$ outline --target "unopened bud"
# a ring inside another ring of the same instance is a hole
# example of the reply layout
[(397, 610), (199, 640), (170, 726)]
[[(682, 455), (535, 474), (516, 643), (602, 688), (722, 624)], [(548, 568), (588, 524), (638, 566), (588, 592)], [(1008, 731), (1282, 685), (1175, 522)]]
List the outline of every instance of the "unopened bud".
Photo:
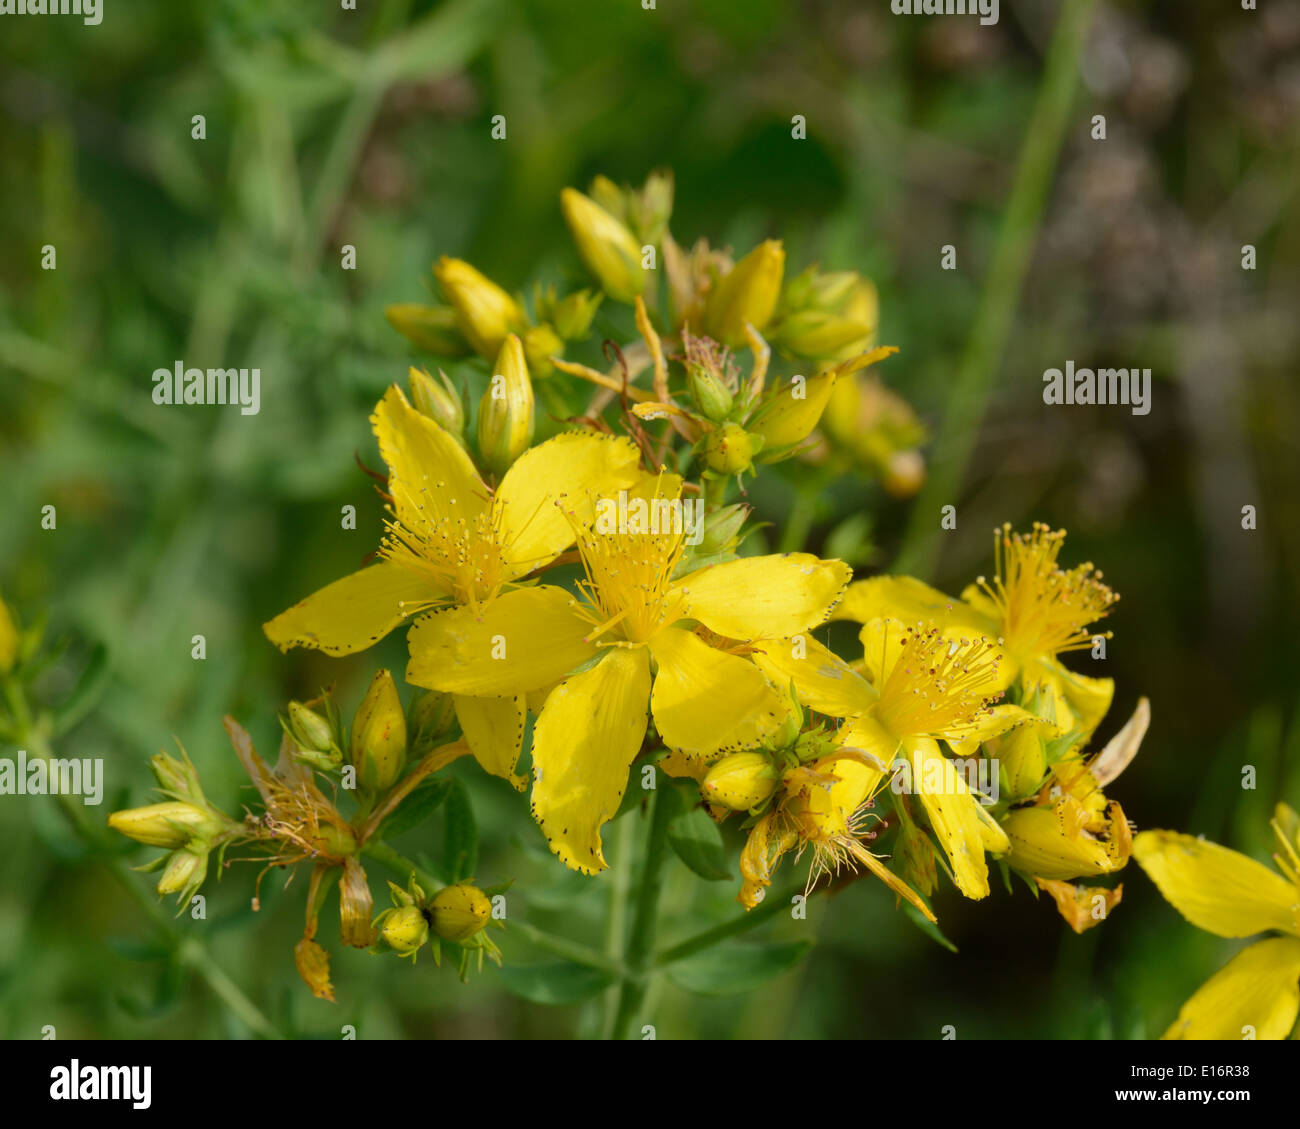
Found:
[(691, 397), (697, 407), (704, 416), (714, 422), (720, 422), (731, 412), (734, 402), (734, 397), (719, 373), (706, 365), (697, 363), (688, 365), (687, 374), (687, 386)]
[(730, 755), (715, 763), (707, 773), (701, 785), (701, 794), (707, 803), (719, 805), (738, 811), (748, 811), (765, 802), (774, 792), (778, 783), (776, 773), (768, 757), (758, 752), (744, 752)]
[(405, 760), (406, 746), (406, 727), (402, 704), (389, 670), (378, 670), (353, 719), (350, 748), (351, 762), (357, 770), (362, 786), (371, 791), (384, 791), (394, 783), (400, 774)]
[(582, 290), (569, 295), (555, 303), (552, 312), (551, 319), (558, 334), (567, 341), (576, 341), (588, 336), (596, 312), (605, 296), (603, 292), (587, 290)]
[(450, 732), (456, 721), (453, 695), (432, 690), (420, 690), (413, 699), (408, 716), (409, 751), (412, 757), (421, 757), (437, 744), (440, 739)]
[(716, 340), (731, 346), (739, 346), (747, 343), (745, 327), (748, 322), (760, 333), (771, 319), (780, 295), (784, 271), (785, 255), (781, 241), (769, 240), (756, 247), (719, 281), (708, 300), (705, 312), (705, 332)]
[(607, 294), (619, 301), (629, 303), (645, 289), (646, 277), (641, 265), (641, 249), (630, 231), (616, 216), (587, 196), (570, 187), (561, 192), (561, 207), (580, 257)]
[(408, 373), (412, 404), (420, 413), (432, 419), (451, 434), (459, 436), (464, 429), (465, 417), (461, 397), (444, 372), (439, 370), (440, 382), (435, 380), (425, 371), (411, 367)]
[(763, 439), (764, 461), (771, 461), (804, 440), (816, 426), (826, 406), (837, 377), (835, 370), (828, 370), (807, 379), (801, 387), (793, 382), (788, 386), (774, 388), (766, 401), (748, 422), (749, 430)]
[(550, 324), (542, 324), (531, 328), (523, 335), (523, 346), (529, 372), (539, 378), (545, 378), (555, 370), (550, 358), (563, 354), (564, 341)]
[(180, 848), (170, 856), (157, 886), (158, 895), (182, 894), (188, 890), (197, 890), (206, 878), (208, 855), (207, 850), (195, 851)]
[(300, 748), (320, 752), (329, 751), (335, 744), (332, 728), (326, 718), (296, 700), (290, 702), (288, 706), (291, 734)]
[(459, 326), (456, 310), (449, 306), (427, 306), (415, 303), (403, 303), (386, 307), (385, 316), (391, 326), (418, 347), (439, 356), (454, 358), (467, 355), (473, 350)]
[(496, 359), (495, 369), (479, 407), (477, 427), (479, 451), (485, 465), (500, 475), (531, 445), (534, 432), (534, 397), (522, 343), (518, 337), (512, 334), (506, 338)]
[(725, 423), (708, 434), (704, 441), (704, 455), (706, 464), (710, 470), (723, 475), (739, 474), (749, 468), (754, 457), (756, 446), (753, 440), (743, 427), (734, 423)]
[(424, 946), (429, 936), (429, 926), (420, 907), (413, 906), (404, 906), (388, 911), (381, 916), (380, 929), (380, 937), (384, 945), (403, 956), (415, 953)]
[(481, 931), (491, 918), (491, 902), (481, 890), (470, 884), (462, 883), (444, 888), (433, 899), (430, 906), (433, 929), (440, 939), (462, 944)]
[(845, 350), (868, 339), (873, 327), (859, 321), (821, 310), (803, 310), (783, 319), (771, 338), (772, 343), (785, 352), (800, 358), (819, 360), (836, 358)]
[(523, 327), (526, 321), (522, 309), (512, 296), (464, 260), (443, 257), (432, 269), (448, 301), (456, 311), (457, 323), (474, 351), (485, 357), (494, 357), (508, 334)]
[(108, 818), (108, 826), (131, 839), (148, 845), (173, 849), (181, 847), (193, 840), (204, 840), (220, 832), (225, 825), (207, 811), (188, 803), (171, 801), (112, 813)]

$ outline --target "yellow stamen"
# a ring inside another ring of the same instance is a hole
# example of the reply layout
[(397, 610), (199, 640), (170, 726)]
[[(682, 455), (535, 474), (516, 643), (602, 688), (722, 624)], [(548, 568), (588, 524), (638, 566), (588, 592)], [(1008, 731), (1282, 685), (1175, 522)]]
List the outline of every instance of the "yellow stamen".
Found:
[(989, 709), (1002, 694), (994, 689), (1000, 656), (995, 644), (985, 638), (955, 640), (942, 635), (936, 627), (905, 628), (901, 652), (880, 689), (880, 698), (873, 708), (878, 721), (898, 739), (929, 737), (942, 740), (971, 726), (981, 712)]
[(1013, 533), (1009, 524), (995, 531), (996, 576), (991, 586), (982, 576), (976, 581), (1000, 612), (1007, 651), (1020, 658), (1053, 657), (1059, 653), (1091, 647), (1093, 638), (1088, 625), (1106, 616), (1119, 596), (1102, 581), (1102, 574), (1088, 562), (1066, 571), (1057, 566), (1057, 558), (1065, 537), (1065, 530), (1054, 530), (1037, 522), (1030, 534)]

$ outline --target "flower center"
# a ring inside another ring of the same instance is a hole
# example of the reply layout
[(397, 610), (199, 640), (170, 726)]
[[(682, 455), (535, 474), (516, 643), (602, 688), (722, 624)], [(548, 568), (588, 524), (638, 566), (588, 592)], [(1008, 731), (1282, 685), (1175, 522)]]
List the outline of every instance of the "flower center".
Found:
[(610, 631), (629, 643), (643, 643), (663, 627), (681, 618), (686, 609), (684, 598), (670, 591), (671, 578), (685, 548), (685, 534), (597, 533), (589, 528), (577, 529), (577, 543), (587, 579), (577, 585), (589, 607), (579, 610), (594, 626), (586, 638), (590, 641)]
[[(432, 586), (448, 593), (459, 603), (474, 606), (497, 595), (505, 582), (507, 571), (502, 549), (500, 524), (494, 507), (486, 506), (471, 520), (456, 512), (446, 515), (430, 516), (426, 507), (407, 507), (405, 512), (420, 514), (417, 524), (387, 519), (385, 536), (380, 551), (381, 555), (429, 581)], [(406, 615), (416, 614), (420, 610), (408, 600), (403, 607)]]
[(880, 698), (872, 709), (881, 725), (898, 740), (922, 737), (945, 739), (970, 727), (981, 712), (989, 709), (1002, 695), (995, 687), (999, 654), (995, 645), (985, 638), (955, 640), (942, 636), (937, 628), (905, 627), (900, 654), (880, 688)]
[(982, 576), (976, 581), (999, 610), (1006, 649), (1023, 662), (1092, 646), (1093, 636), (1088, 626), (1107, 615), (1119, 596), (1102, 581), (1102, 574), (1088, 562), (1066, 571), (1057, 566), (1057, 558), (1065, 537), (1065, 530), (1053, 530), (1037, 522), (1030, 534), (1013, 533), (1008, 524), (994, 533), (996, 576), (991, 586)]

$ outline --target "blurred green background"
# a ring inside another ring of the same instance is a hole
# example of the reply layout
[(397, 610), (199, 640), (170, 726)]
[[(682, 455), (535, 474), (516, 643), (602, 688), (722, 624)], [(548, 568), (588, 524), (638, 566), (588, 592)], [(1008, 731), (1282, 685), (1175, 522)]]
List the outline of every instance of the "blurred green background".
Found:
[[(382, 508), (352, 455), (379, 465), (365, 417), (414, 354), (383, 320), (384, 305), (428, 297), (437, 255), (463, 255), (511, 290), (541, 279), (583, 284), (558, 208), (558, 191), (599, 174), (639, 184), (653, 167), (676, 172), (675, 238), (747, 248), (762, 237), (784, 238), (792, 272), (811, 262), (866, 272), (881, 288), (880, 341), (903, 350), (879, 370), (939, 434), (969, 439), (972, 458), (952, 496), (893, 501), (864, 481), (843, 481), (805, 515), (818, 550), (856, 513), (869, 519), (859, 575), (892, 567), (911, 523), (937, 536), (939, 504), (958, 505), (958, 529), (937, 539), (931, 580), (953, 592), (990, 566), (992, 526), (1043, 520), (1069, 528), (1068, 563), (1092, 558), (1122, 595), (1105, 669), (1118, 685), (1103, 741), (1147, 694), (1155, 720), (1138, 760), (1110, 791), (1137, 825), (1201, 833), (1263, 858), (1273, 803), (1300, 804), (1300, 517), (1297, 300), (1300, 296), (1300, 4), (1097, 3), (1077, 68), (1080, 80), (1006, 351), (989, 358), (989, 396), (953, 400), (954, 374), (985, 309), (985, 282), (1059, 5), (1003, 0), (1000, 22), (892, 17), (886, 0), (662, 0), (649, 12), (636, 0), (361, 0), (358, 12), (281, 0), (219, 0), (196, 6), (105, 1), (104, 22), (7, 17), (0, 46), (0, 593), (27, 623), (47, 608), (53, 635), (72, 642), (41, 688), (52, 701), (69, 691), (97, 643), (109, 649), (109, 687), (94, 711), (57, 742), (60, 755), (106, 757), (107, 811), (150, 801), (147, 757), (179, 737), (200, 768), (210, 797), (233, 812), (249, 798), (219, 721), (233, 712), (268, 754), (278, 741), (275, 710), (332, 682), (351, 708), (377, 661), (401, 669), (402, 640), (349, 660), (275, 652), (260, 622), (359, 563), (378, 541)], [(1184, 923), (1133, 865), (1112, 920), (1080, 938), (1021, 886), (972, 904), (946, 888), (935, 907), (958, 956), (922, 936), (872, 882), (811, 902), (809, 923), (765, 925), (763, 935), (819, 938), (800, 968), (751, 994), (702, 1003), (665, 984), (656, 1002), (658, 1037), (940, 1037), (1123, 1037), (1159, 1035), (1183, 1001), (1235, 948)], [(0, 1035), (15, 1037), (214, 1037), (249, 1033), (203, 982), (156, 960), (149, 923), (45, 801), (0, 796)], [(292, 969), (306, 880), (265, 879), (260, 913), (248, 907), (256, 864), (239, 863), (208, 889), (208, 920), (179, 919), (282, 1032), (335, 1038), (347, 1022), (364, 1038), (589, 1035), (578, 1007), (542, 1008), (505, 991), (494, 969), (462, 987), (451, 971), (341, 950), (333, 908), (321, 920), (340, 1002), (314, 1001)], [(613, 870), (592, 881), (561, 871), (511, 790), (462, 764), (482, 831), (481, 882), (516, 879), (509, 912), (594, 943), (625, 840), (611, 832)], [(176, 362), (261, 368), (261, 412), (154, 406), (150, 373)], [(1041, 373), (1065, 362), (1152, 368), (1153, 409), (1043, 407)], [(661, 937), (686, 937), (731, 903), (733, 883), (705, 884), (671, 862)], [(752, 491), (762, 519), (785, 523), (793, 494), (776, 478)], [(511, 964), (548, 959), (510, 932), (497, 936)], [(941, 245), (958, 248), (958, 271), (939, 270)], [(357, 270), (339, 269), (341, 245), (357, 247)], [(1258, 269), (1241, 270), (1241, 245), (1258, 247)], [(357, 506), (358, 530), (339, 528), (344, 504)], [(206, 115), (207, 140), (191, 140), (191, 115)], [(56, 245), (57, 270), (40, 270), (42, 245)], [(1091, 115), (1107, 116), (1106, 141), (1091, 139)], [(792, 115), (806, 115), (808, 139), (791, 140)], [(491, 140), (492, 115), (506, 115), (507, 140)], [(43, 505), (57, 506), (57, 529), (40, 528)], [(1245, 504), (1257, 506), (1258, 529), (1240, 528)], [(197, 633), (207, 637), (206, 661), (189, 658)], [(1258, 789), (1241, 789), (1246, 764), (1258, 768)], [(941, 474), (944, 445), (926, 451)]]

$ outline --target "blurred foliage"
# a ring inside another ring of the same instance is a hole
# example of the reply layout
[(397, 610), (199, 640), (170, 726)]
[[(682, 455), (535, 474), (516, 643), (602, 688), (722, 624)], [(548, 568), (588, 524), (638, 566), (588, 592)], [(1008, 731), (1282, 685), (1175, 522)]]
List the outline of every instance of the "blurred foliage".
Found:
[[(382, 508), (351, 456), (379, 465), (364, 418), (411, 356), (382, 309), (432, 293), (431, 261), (463, 254), (511, 289), (533, 280), (583, 282), (557, 207), (560, 188), (601, 174), (637, 184), (656, 166), (676, 171), (678, 238), (704, 233), (738, 249), (780, 232), (793, 263), (860, 269), (880, 286), (881, 342), (902, 347), (887, 376), (932, 423), (944, 419), (949, 382), (968, 335), (1058, 5), (1006, 0), (995, 28), (960, 19), (903, 19), (859, 0), (727, 0), (643, 10), (638, 0), (376, 0), (353, 12), (276, 0), (222, 0), (205, 5), (109, 5), (102, 24), (9, 18), (0, 47), (0, 463), (0, 591), (28, 622), (44, 606), (72, 649), (45, 677), (52, 698), (68, 692), (95, 646), (108, 648), (110, 684), (97, 709), (59, 741), (62, 755), (106, 757), (107, 797), (91, 818), (148, 796), (147, 757), (179, 736), (228, 810), (240, 809), (239, 771), (219, 725), (229, 711), (270, 744), (278, 706), (331, 684), (354, 705), (375, 661), (401, 668), (401, 639), (353, 660), (277, 654), (260, 622), (358, 563), (379, 538)], [(1069, 527), (1071, 560), (1094, 559), (1122, 595), (1106, 667), (1120, 686), (1114, 719), (1149, 694), (1156, 722), (1116, 795), (1141, 827), (1177, 827), (1262, 856), (1272, 803), (1300, 800), (1298, 343), (1300, 3), (1278, 0), (1255, 11), (1153, 0), (1099, 5), (1082, 66), (1082, 86), (1009, 347), (1000, 367), (934, 582), (945, 587), (989, 566), (992, 525), (1038, 519)], [(1128, 1036), (1158, 1034), (1232, 947), (1185, 924), (1132, 867), (1121, 906), (1105, 926), (1078, 938), (1023, 891), (994, 890), (1000, 913), (950, 894), (936, 907), (956, 957), (912, 928), (878, 888), (846, 889), (809, 905), (816, 955), (764, 988), (700, 1005), (668, 983), (659, 998), (660, 1036), (939, 1036)], [(3, 797), (0, 816), (0, 1034), (28, 1038), (53, 1023), (62, 1037), (217, 1036), (247, 1032), (202, 985), (160, 965), (148, 927), (46, 806)], [(254, 915), (243, 873), (211, 890), (204, 936), (217, 960), (285, 1032), (335, 1037), (345, 1022), (372, 1038), (590, 1035), (576, 1007), (541, 1008), (505, 991), (495, 972), (470, 982), (358, 953), (337, 954), (338, 1006), (307, 998), (287, 955), (301, 926), (301, 894), (268, 877)], [(483, 832), (479, 874), (516, 880), (513, 913), (599, 945), (604, 900), (630, 847), (612, 832), (611, 871), (594, 881), (560, 870), (504, 783), (459, 770)], [(772, 476), (751, 489), (760, 517), (806, 526), (814, 551), (871, 540), (855, 564), (884, 570), (899, 549), (911, 509), (848, 475), (811, 496)], [(1043, 411), (1040, 373), (1065, 361), (1152, 368), (1154, 409), (1144, 418), (1117, 407)], [(149, 374), (176, 362), (262, 369), (261, 413), (155, 407)], [(665, 894), (666, 940), (706, 904), (730, 905), (731, 884), (702, 885), (674, 862)], [(548, 959), (508, 932), (501, 936), (508, 966)], [(799, 942), (809, 926), (779, 922), (763, 934), (767, 945)], [(958, 270), (939, 270), (940, 246), (958, 248)], [(1107, 115), (1107, 140), (1091, 140), (1091, 114)], [(1242, 765), (1258, 767), (1258, 791), (1241, 790)], [(792, 115), (807, 116), (808, 140), (790, 140)], [(339, 270), (341, 245), (357, 248), (357, 270)], [(1259, 529), (1241, 530), (1242, 505), (1257, 506)], [(1258, 247), (1259, 269), (1241, 270), (1244, 243)], [(39, 269), (43, 245), (57, 247), (57, 271)], [(207, 637), (207, 660), (190, 660), (192, 635)], [(508, 139), (491, 140), (492, 115), (506, 115)], [(338, 514), (355, 504), (358, 530), (341, 530)], [(57, 530), (40, 527), (43, 505), (57, 506)], [(191, 139), (192, 115), (206, 116), (206, 140)]]

